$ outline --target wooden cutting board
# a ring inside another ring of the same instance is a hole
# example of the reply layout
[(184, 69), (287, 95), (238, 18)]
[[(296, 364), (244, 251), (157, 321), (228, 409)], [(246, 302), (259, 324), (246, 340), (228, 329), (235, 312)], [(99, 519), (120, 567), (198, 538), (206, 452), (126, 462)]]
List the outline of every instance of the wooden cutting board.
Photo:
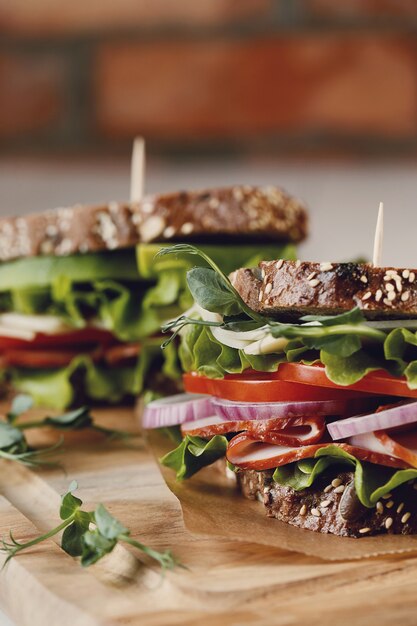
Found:
[[(189, 625), (202, 624), (236, 625), (351, 624), (416, 624), (416, 604), (417, 556), (388, 556), (357, 561), (331, 562), (246, 541), (191, 533), (185, 528), (180, 505), (163, 480), (156, 463), (140, 436), (128, 443), (106, 441), (100, 435), (85, 432), (67, 435), (61, 460), (66, 472), (56, 469), (33, 471), (11, 462), (0, 461), (0, 523), (2, 536), (12, 529), (16, 538), (26, 541), (57, 525), (60, 496), (73, 478), (79, 482), (79, 495), (89, 508), (101, 502), (131, 530), (134, 537), (159, 549), (171, 548), (188, 569), (175, 569), (162, 579), (157, 567), (144, 566), (131, 552), (121, 547), (95, 566), (85, 569), (60, 549), (58, 540), (50, 540), (16, 557), (0, 574), (0, 604), (19, 626)], [(98, 421), (107, 426), (138, 432), (133, 411), (125, 408), (95, 411)], [(51, 431), (30, 431), (30, 440), (37, 444), (51, 444), (58, 437)]]

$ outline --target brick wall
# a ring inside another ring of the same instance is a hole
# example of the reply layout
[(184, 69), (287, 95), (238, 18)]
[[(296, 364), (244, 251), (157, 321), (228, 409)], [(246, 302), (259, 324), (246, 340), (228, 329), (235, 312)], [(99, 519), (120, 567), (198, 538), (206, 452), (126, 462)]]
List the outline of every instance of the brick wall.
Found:
[(413, 0), (122, 0), (73, 0), (69, 4), (54, 0), (0, 0), (0, 148), (2, 152), (127, 152), (133, 135), (145, 134), (152, 152), (260, 151), (289, 154), (417, 154), (417, 2)]

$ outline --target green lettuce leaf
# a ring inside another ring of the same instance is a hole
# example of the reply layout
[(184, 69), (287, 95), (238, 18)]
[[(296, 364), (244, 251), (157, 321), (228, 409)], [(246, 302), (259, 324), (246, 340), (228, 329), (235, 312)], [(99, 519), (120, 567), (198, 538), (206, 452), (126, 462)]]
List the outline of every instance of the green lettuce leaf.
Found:
[[(85, 328), (88, 319), (95, 319), (122, 341), (139, 341), (158, 332), (164, 321), (174, 318), (192, 305), (192, 298), (187, 285), (186, 272), (195, 264), (186, 254), (154, 260), (155, 255), (162, 246), (142, 244), (135, 250), (117, 251), (61, 257), (39, 257), (0, 264), (0, 310), (31, 314), (48, 314), (60, 316), (76, 328)], [(259, 246), (237, 246), (206, 246), (210, 253), (221, 262), (228, 272), (240, 265), (244, 265), (259, 252)], [(278, 254), (294, 255), (294, 248), (290, 246), (268, 246), (265, 250), (266, 258), (273, 258)]]
[(178, 446), (160, 459), (161, 464), (172, 469), (176, 472), (176, 476), (177, 480), (184, 480), (192, 476), (204, 467), (213, 463), (219, 459), (225, 456), (227, 448), (228, 442), (227, 438), (217, 434), (208, 441), (198, 437), (187, 435)]
[(179, 357), (184, 371), (193, 371), (207, 376), (211, 378), (221, 378), (226, 374), (238, 374), (249, 368), (259, 371), (273, 372), (277, 370), (282, 358), (275, 355), (247, 355), (242, 351), (224, 345), (214, 338), (209, 328), (205, 326), (188, 325), (181, 332), (181, 343), (179, 349)]
[(88, 400), (116, 403), (121, 401), (125, 396), (135, 396), (141, 393), (147, 385), (152, 390), (152, 382), (149, 378), (150, 372), (160, 366), (166, 377), (176, 381), (180, 375), (175, 347), (173, 346), (162, 353), (159, 344), (159, 339), (153, 338), (143, 343), (141, 350), (140, 357), (135, 365), (111, 368), (93, 363), (89, 356), (82, 355), (73, 359), (67, 367), (53, 370), (13, 368), (7, 371), (7, 376), (17, 391), (28, 394), (33, 398), (35, 404), (41, 406), (48, 406), (59, 410), (63, 410), (72, 405), (78, 397), (84, 397)]
[[(380, 330), (366, 324), (362, 312), (356, 308), (351, 311), (337, 316), (305, 316), (302, 320), (314, 322), (319, 321), (321, 325), (305, 326), (298, 324), (283, 324), (266, 319), (264, 323), (269, 325), (272, 337), (285, 337), (288, 341), (283, 353), (254, 356), (247, 355), (242, 351), (224, 346), (213, 338), (210, 328), (200, 321), (198, 326), (190, 324), (180, 330), (181, 341), (180, 352), (181, 363), (185, 371), (198, 371), (210, 377), (221, 377), (228, 373), (240, 373), (249, 367), (258, 371), (276, 371), (282, 361), (309, 363), (321, 362), (325, 367), (327, 376), (333, 382), (341, 386), (349, 386), (359, 381), (370, 372), (383, 369), (395, 376), (406, 376), (410, 389), (417, 389), (417, 333), (404, 328), (399, 327), (388, 332)], [(233, 317), (225, 318), (225, 326), (230, 330), (245, 330), (245, 328), (259, 327), (259, 323)]]
[(337, 384), (344, 386), (352, 385), (362, 379), (366, 374), (379, 369), (384, 368), (385, 364), (383, 359), (379, 359), (369, 354), (363, 349), (348, 357), (344, 357), (335, 355), (322, 350), (320, 354), (320, 361), (325, 365), (327, 377), (332, 381)]
[(409, 480), (417, 478), (417, 469), (408, 469), (400, 470), (361, 461), (337, 446), (331, 445), (318, 449), (313, 458), (304, 460), (277, 468), (273, 475), (273, 480), (282, 485), (290, 487), (298, 491), (305, 489), (313, 485), (316, 479), (331, 466), (346, 468), (354, 472), (355, 489), (359, 499), (364, 506), (372, 508), (380, 498)]
[[(75, 396), (74, 388), (80, 389), (89, 399), (117, 402), (126, 395), (135, 395), (145, 390), (145, 379), (149, 392), (155, 393), (148, 375), (156, 363), (162, 363), (162, 373), (173, 381), (181, 376), (175, 344), (171, 345), (161, 353), (159, 339), (149, 339), (159, 332), (162, 323), (175, 317), (192, 305), (192, 297), (187, 286), (186, 272), (194, 266), (196, 260), (184, 255), (154, 259), (161, 245), (139, 245), (137, 249), (57, 257), (39, 257), (0, 264), (0, 310), (32, 314), (49, 314), (59, 316), (76, 328), (84, 328), (91, 318), (113, 333), (119, 340), (129, 342), (140, 341), (142, 349), (135, 367), (110, 368), (94, 364), (88, 357), (81, 356), (73, 360), (67, 367), (54, 370), (38, 370), (15, 368), (1, 374), (11, 379), (16, 388), (33, 396), (36, 403), (63, 409), (73, 404)], [(237, 245), (226, 246), (208, 246), (204, 247), (222, 266), (226, 272), (264, 258), (271, 259), (283, 256), (294, 258), (294, 246)], [(225, 371), (240, 371), (249, 366), (248, 361), (217, 343), (201, 338), (202, 354), (194, 353), (193, 358), (205, 371), (204, 353), (211, 347), (211, 357), (219, 362), (212, 367), (207, 366), (207, 373), (222, 377)]]
[(414, 376), (414, 370), (417, 365), (417, 334), (405, 328), (397, 328), (390, 332), (384, 344), (384, 355), (386, 359), (393, 362), (392, 372), (399, 376), (405, 374), (408, 380), (410, 388), (417, 388), (417, 381)]

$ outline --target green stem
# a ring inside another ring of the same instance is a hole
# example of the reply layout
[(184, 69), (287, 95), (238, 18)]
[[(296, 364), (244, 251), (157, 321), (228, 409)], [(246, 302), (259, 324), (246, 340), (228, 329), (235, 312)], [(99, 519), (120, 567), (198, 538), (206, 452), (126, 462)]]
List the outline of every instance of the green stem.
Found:
[(56, 463), (46, 462), (42, 458), (53, 452), (61, 446), (62, 442), (62, 438), (58, 442), (51, 446), (40, 450), (33, 450), (29, 449), (23, 452), (10, 452), (0, 449), (0, 458), (19, 462), (25, 465), (34, 467), (42, 465), (49, 466), (56, 466)]
[(28, 542), (19, 546), (20, 550), (25, 549), (42, 542), (54, 536), (63, 530), (73, 522), (75, 518), (75, 514), (73, 514), (59, 525), (47, 533)]
[[(36, 428), (49, 427), (56, 430), (62, 430), (73, 431), (82, 430), (79, 428), (60, 428), (58, 424), (48, 423), (42, 420), (37, 421), (27, 422), (19, 424), (14, 424), (14, 428), (15, 427), (22, 431)], [(92, 423), (87, 427), (93, 430), (103, 433), (107, 436), (125, 438), (132, 436), (127, 432), (109, 429)]]
[(228, 278), (219, 267), (206, 253), (192, 245), (186, 244), (177, 244), (168, 249), (166, 248), (159, 251), (155, 258), (169, 254), (181, 253), (185, 253), (198, 256), (205, 260), (208, 265), (223, 279), (226, 288), (232, 293), (242, 309), (251, 319), (265, 323), (265, 317), (252, 310), (243, 300)]
[(90, 424), (90, 428), (107, 436), (115, 438), (129, 438), (133, 436), (132, 433), (131, 433), (124, 431), (115, 430), (106, 428), (95, 424)]
[(40, 543), (49, 539), (57, 534), (68, 526), (74, 521), (75, 517), (75, 512), (70, 517), (65, 520), (59, 525), (45, 534), (38, 537), (26, 543), (22, 544), (18, 544), (13, 547), (8, 546), (2, 549), (8, 552), (8, 556), (3, 566), (12, 558), (18, 553)]
[(18, 424), (14, 423), (13, 424), (14, 427), (19, 429), (22, 430), (26, 430), (34, 428), (39, 428), (47, 426), (47, 424), (42, 420), (36, 420), (38, 421), (27, 422)]
[(173, 568), (175, 564), (175, 560), (169, 552), (159, 552), (133, 539), (127, 535), (120, 535), (118, 539), (140, 550), (152, 558), (160, 564), (164, 568)]

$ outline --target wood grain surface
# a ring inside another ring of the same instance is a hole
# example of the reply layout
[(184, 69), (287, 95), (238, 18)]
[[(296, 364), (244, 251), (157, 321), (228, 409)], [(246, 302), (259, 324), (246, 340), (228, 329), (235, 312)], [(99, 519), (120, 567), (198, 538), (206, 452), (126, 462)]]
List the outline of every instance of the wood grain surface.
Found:
[[(119, 441), (105, 441), (101, 435), (86, 432), (67, 435), (60, 459), (66, 470), (53, 469), (33, 471), (11, 462), (0, 461), (0, 533), (5, 536), (11, 528), (18, 540), (28, 540), (58, 524), (59, 498), (73, 478), (79, 482), (79, 494), (89, 508), (101, 502), (131, 530), (134, 537), (158, 549), (171, 548), (188, 569), (176, 569), (162, 578), (158, 569), (152, 563), (139, 561), (136, 554), (121, 546), (95, 566), (85, 569), (60, 549), (58, 538), (43, 543), (13, 559), (0, 573), (0, 604), (19, 626), (106, 626), (117, 625), (142, 626), (211, 624), (230, 625), (356, 624), (365, 626), (398, 623), (409, 626), (416, 624), (416, 602), (417, 556), (404, 554), (349, 561), (331, 562), (274, 547), (252, 543), (243, 536), (241, 540), (187, 531), (179, 502), (168, 488), (151, 453), (139, 435), (127, 443)], [(124, 407), (95, 411), (97, 420), (103, 424), (138, 432), (134, 412)], [(51, 431), (30, 431), (30, 441), (39, 445), (50, 445), (58, 436)]]

